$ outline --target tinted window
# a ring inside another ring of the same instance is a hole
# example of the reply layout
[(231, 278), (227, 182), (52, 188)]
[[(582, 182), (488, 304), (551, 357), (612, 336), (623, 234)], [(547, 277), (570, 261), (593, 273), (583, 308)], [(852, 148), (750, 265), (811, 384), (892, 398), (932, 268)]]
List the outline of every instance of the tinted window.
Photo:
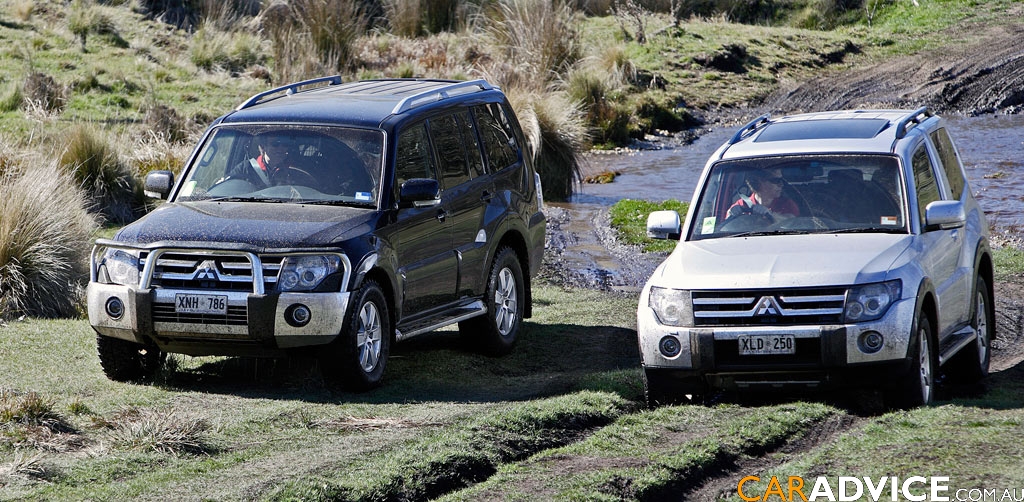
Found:
[(924, 219), (925, 209), (929, 203), (936, 201), (940, 199), (939, 189), (932, 169), (932, 165), (926, 151), (924, 144), (921, 144), (913, 155), (912, 162), (921, 224), (924, 225)]
[(396, 184), (399, 188), (404, 181), (415, 178), (437, 179), (430, 153), (426, 129), (424, 124), (419, 124), (410, 128), (405, 129), (399, 136), (397, 147), (396, 166)]
[(963, 193), (965, 182), (954, 146), (945, 129), (941, 128), (931, 134), (931, 138), (937, 150), (952, 193), (953, 198), (959, 200)]
[(438, 160), (445, 187), (454, 187), (470, 179), (466, 158), (466, 153), (459, 122), (454, 115), (448, 115), (430, 120), (430, 130)]
[(513, 164), (518, 160), (513, 132), (501, 107), (497, 104), (491, 104), (473, 107), (486, 153), (489, 167), (492, 172), (500, 170)]
[(462, 111), (457, 114), (458, 120), (463, 133), (464, 143), (468, 148), (467, 159), (469, 164), (471, 176), (475, 178), (485, 173), (482, 155), (475, 127), (468, 111)]

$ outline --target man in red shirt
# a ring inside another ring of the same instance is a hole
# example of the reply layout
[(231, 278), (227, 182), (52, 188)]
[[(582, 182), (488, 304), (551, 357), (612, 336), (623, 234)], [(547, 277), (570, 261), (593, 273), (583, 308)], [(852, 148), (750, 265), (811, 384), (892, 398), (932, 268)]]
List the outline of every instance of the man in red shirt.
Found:
[(771, 222), (781, 219), (797, 216), (799, 212), (797, 204), (791, 199), (782, 195), (782, 191), (785, 181), (782, 177), (779, 169), (767, 169), (769, 170), (756, 171), (748, 175), (747, 183), (752, 191), (750, 196), (742, 196), (730, 207), (728, 214), (730, 218), (744, 214), (752, 214), (763, 217)]

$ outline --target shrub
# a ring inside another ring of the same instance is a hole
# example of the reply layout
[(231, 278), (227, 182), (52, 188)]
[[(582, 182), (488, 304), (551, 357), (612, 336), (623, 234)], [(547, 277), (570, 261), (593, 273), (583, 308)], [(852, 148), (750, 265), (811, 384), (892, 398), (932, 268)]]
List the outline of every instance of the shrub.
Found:
[(536, 170), (541, 176), (544, 196), (546, 200), (561, 201), (568, 200), (573, 193), (576, 185), (581, 179), (582, 152), (589, 140), (584, 115), (578, 103), (572, 101), (565, 93), (556, 91), (532, 92), (509, 88), (507, 94), (521, 122), (534, 159)]
[(181, 142), (186, 139), (186, 129), (184, 120), (180, 117), (175, 109), (163, 104), (150, 106), (146, 111), (144, 121), (154, 135), (160, 139), (172, 143), (176, 143)]
[(79, 312), (81, 284), (87, 279), (87, 263), (90, 247), (90, 234), (96, 227), (96, 222), (85, 209), (86, 199), (75, 180), (55, 163), (35, 162), (30, 169), (19, 169), (0, 178), (0, 319), (23, 314), (42, 317), (73, 316)]
[(23, 88), (23, 100), (25, 104), (31, 107), (37, 108), (47, 113), (58, 113), (63, 110), (66, 104), (66, 89), (60, 85), (50, 76), (38, 72), (30, 74), (26, 79)]
[(143, 451), (153, 451), (174, 454), (200, 454), (211, 451), (204, 434), (210, 429), (209, 423), (201, 418), (196, 418), (174, 410), (164, 411), (132, 408), (117, 413), (109, 419), (97, 419), (97, 425), (106, 429), (108, 438), (117, 446), (128, 450)]
[(548, 0), (499, 0), (500, 7), (488, 30), (508, 58), (508, 62), (513, 65), (527, 65), (531, 70), (532, 78), (544, 82), (550, 81), (558, 74), (577, 62), (580, 57), (581, 39), (572, 9), (566, 3)]
[(133, 221), (144, 204), (142, 191), (132, 172), (121, 160), (118, 154), (102, 137), (98, 136), (85, 126), (76, 126), (68, 134), (65, 149), (59, 160), (60, 165), (72, 175), (79, 186), (84, 188), (91, 203), (91, 208), (99, 213), (107, 220), (122, 224)]
[(130, 45), (119, 35), (114, 24), (111, 19), (85, 0), (74, 0), (71, 4), (68, 16), (68, 27), (71, 32), (78, 37), (82, 50), (85, 51), (88, 33), (92, 33), (102, 36), (117, 47), (126, 48)]
[(289, 81), (314, 74), (338, 71), (352, 65), (353, 45), (358, 37), (365, 33), (369, 22), (367, 15), (357, 0), (294, 0), (287, 4), (274, 4), (263, 12), (262, 27), (271, 42), (275, 68), (280, 81)]
[(391, 33), (395, 35), (409, 38), (416, 37), (423, 33), (422, 16), (422, 5), (420, 0), (383, 0), (383, 5), (385, 14), (391, 29)]

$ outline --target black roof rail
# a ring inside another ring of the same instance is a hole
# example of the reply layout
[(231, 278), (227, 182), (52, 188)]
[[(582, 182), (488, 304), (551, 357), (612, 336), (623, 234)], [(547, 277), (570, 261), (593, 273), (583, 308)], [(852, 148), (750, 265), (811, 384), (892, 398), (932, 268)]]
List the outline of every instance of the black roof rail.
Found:
[(735, 144), (742, 140), (743, 138), (756, 130), (761, 124), (769, 122), (770, 114), (767, 113), (751, 121), (738, 130), (727, 143), (729, 145)]
[(483, 91), (496, 89), (496, 87), (482, 79), (469, 81), (455, 82), (445, 86), (424, 91), (403, 98), (392, 110), (392, 114), (400, 114), (418, 106), (416, 102), (436, 95), (435, 102), (448, 98), (452, 91), (458, 91), (467, 89), (472, 87), (476, 87)]
[(289, 95), (299, 92), (301, 88), (327, 82), (328, 87), (330, 85), (338, 85), (342, 83), (340, 75), (334, 75), (332, 76), (316, 78), (290, 84), (259, 93), (254, 95), (244, 102), (236, 107), (236, 111), (241, 110), (256, 105), (265, 97), (283, 92)]
[(915, 110), (900, 120), (896, 127), (896, 139), (900, 139), (906, 136), (909, 130), (915, 126), (921, 123), (929, 117), (933, 116), (933, 113), (926, 107), (922, 107)]

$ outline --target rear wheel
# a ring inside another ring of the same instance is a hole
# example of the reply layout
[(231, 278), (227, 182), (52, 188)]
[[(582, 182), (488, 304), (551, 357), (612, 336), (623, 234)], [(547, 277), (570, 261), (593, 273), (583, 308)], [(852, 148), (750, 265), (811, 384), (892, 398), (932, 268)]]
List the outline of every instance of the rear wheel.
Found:
[(983, 277), (977, 277), (975, 291), (974, 317), (973, 322), (977, 335), (973, 344), (961, 350), (950, 363), (949, 376), (956, 381), (964, 383), (975, 383), (987, 376), (989, 372), (990, 360), (990, 344), (994, 337), (995, 324), (991, 318), (991, 302), (987, 283)]
[(119, 339), (97, 334), (97, 351), (104, 374), (111, 380), (124, 382), (146, 380), (151, 379), (160, 368), (163, 358), (163, 353), (157, 348)]
[(345, 388), (356, 391), (365, 391), (379, 386), (382, 382), (390, 349), (390, 320), (387, 302), (379, 285), (373, 280), (365, 282), (353, 295), (354, 299), (343, 333), (330, 346), (321, 358), (321, 365), (325, 373)]
[(492, 265), (484, 298), (487, 314), (458, 323), (461, 335), (486, 353), (492, 355), (504, 355), (510, 353), (515, 345), (524, 313), (525, 301), (525, 287), (522, 269), (516, 253), (512, 248), (506, 247), (499, 250)]
[(911, 341), (911, 368), (902, 381), (897, 384), (889, 393), (889, 399), (891, 406), (898, 408), (911, 408), (929, 404), (934, 400), (935, 386), (935, 370), (937, 366), (937, 359), (932, 334), (932, 328), (928, 318), (923, 312), (919, 315), (915, 336)]

